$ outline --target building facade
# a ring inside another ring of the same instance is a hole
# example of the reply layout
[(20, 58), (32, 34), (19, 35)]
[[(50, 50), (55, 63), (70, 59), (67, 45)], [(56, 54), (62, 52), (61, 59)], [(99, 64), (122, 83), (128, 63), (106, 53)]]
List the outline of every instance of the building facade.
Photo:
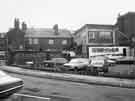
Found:
[[(79, 46), (81, 45), (82, 47), (82, 54), (88, 57), (89, 53), (89, 47), (109, 47), (118, 46), (123, 43), (123, 41), (127, 40), (120, 31), (117, 30), (119, 29), (112, 25), (101, 25), (91, 24), (87, 24), (85, 25), (74, 33), (74, 39), (78, 47)], [(119, 38), (122, 38), (120, 42), (119, 43)], [(125, 45), (126, 46), (124, 43), (123, 46)]]
[(128, 38), (130, 41), (129, 45), (131, 49), (131, 52), (132, 56), (135, 56), (135, 12), (129, 12), (123, 15), (119, 15), (118, 19), (117, 20), (116, 26), (118, 26), (119, 30), (125, 34)]
[(58, 31), (54, 31), (56, 30), (49, 28), (51, 29), (43, 28), (29, 28), (26, 30), (25, 39), (25, 47), (26, 49), (35, 50), (62, 50), (66, 48), (66, 49), (70, 48), (71, 44), (72, 46), (73, 38), (71, 34), (70, 31), (63, 29), (58, 29)]
[(135, 25), (135, 12), (129, 12), (123, 15), (119, 15), (119, 16), (117, 20), (117, 24), (116, 24), (121, 32), (123, 32), (130, 40), (134, 35), (135, 37), (135, 27), (134, 29)]

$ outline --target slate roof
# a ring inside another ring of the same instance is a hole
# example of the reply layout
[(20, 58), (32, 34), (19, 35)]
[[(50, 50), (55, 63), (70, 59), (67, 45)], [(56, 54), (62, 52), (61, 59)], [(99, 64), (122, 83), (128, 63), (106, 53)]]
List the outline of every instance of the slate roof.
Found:
[(59, 32), (58, 30), (59, 34), (55, 34), (53, 29), (49, 28), (51, 29), (47, 28), (30, 28), (26, 30), (26, 34), (25, 37), (38, 38), (71, 38), (72, 36), (71, 32), (69, 30), (63, 29), (59, 29)]

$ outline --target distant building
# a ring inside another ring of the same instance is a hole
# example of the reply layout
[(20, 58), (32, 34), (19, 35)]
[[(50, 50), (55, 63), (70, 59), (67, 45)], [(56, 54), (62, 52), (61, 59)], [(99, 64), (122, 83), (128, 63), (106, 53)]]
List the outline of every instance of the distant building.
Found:
[(66, 48), (69, 49), (72, 44), (73, 40), (73, 38), (69, 30), (62, 29), (58, 29), (58, 27), (56, 24), (53, 29), (49, 28), (48, 29), (46, 28), (29, 28), (26, 30), (25, 39), (25, 47), (26, 49), (39, 50), (62, 50)]
[[(118, 28), (112, 25), (104, 25), (90, 24), (86, 24), (74, 33), (74, 39), (77, 45), (77, 47), (81, 46), (81, 50), (82, 54), (85, 54), (83, 55), (88, 56), (89, 52), (89, 47), (109, 47), (120, 46), (127, 47), (128, 39), (124, 36), (122, 32), (118, 31)], [(77, 50), (79, 50), (78, 48)]]

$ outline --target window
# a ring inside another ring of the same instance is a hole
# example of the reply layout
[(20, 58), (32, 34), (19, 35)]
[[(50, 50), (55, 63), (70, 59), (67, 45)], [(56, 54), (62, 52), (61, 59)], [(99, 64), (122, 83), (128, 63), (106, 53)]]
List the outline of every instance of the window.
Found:
[(5, 36), (2, 32), (0, 36), (2, 38), (4, 38)]
[(109, 39), (111, 39), (111, 32), (100, 32), (99, 35), (100, 38)]
[(54, 44), (54, 40), (49, 40), (49, 44)]
[(27, 39), (29, 40), (29, 44), (31, 45), (32, 43), (32, 38)]
[(67, 40), (63, 40), (62, 43), (62, 45), (66, 45), (67, 44)]
[(38, 44), (39, 42), (40, 41), (36, 38), (34, 39), (33, 40), (33, 44)]
[(88, 34), (89, 39), (95, 39), (95, 32), (93, 32), (89, 31)]

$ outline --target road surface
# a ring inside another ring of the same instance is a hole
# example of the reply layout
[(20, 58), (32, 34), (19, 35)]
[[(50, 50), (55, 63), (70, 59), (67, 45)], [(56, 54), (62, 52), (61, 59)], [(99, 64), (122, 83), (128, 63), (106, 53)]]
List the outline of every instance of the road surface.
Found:
[(19, 92), (18, 93), (28, 94), (34, 96), (38, 96), (42, 97), (51, 98), (51, 101), (134, 101), (135, 97), (135, 89), (121, 88), (117, 87), (101, 86), (79, 83), (71, 82), (67, 81), (63, 81), (51, 79), (42, 78), (27, 76), (16, 74), (10, 73), (11, 76), (22, 78), (24, 81), (24, 88)]

